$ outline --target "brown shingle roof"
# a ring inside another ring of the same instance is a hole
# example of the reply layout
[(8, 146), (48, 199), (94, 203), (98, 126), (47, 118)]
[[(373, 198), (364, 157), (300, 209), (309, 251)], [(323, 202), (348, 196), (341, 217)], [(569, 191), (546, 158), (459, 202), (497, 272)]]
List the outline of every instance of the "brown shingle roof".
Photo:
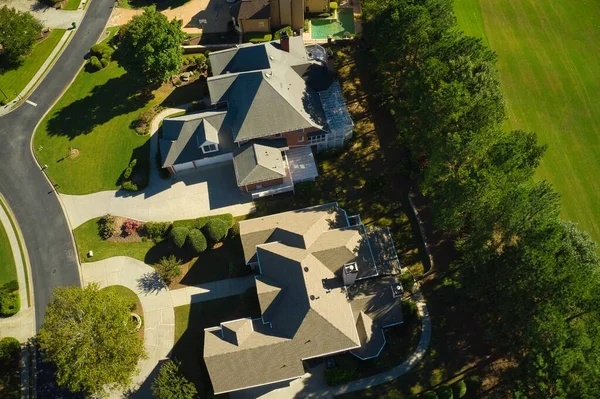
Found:
[(235, 18), (242, 20), (247, 19), (266, 19), (270, 18), (270, 4), (269, 0), (241, 0), (232, 6), (230, 11), (230, 15)]

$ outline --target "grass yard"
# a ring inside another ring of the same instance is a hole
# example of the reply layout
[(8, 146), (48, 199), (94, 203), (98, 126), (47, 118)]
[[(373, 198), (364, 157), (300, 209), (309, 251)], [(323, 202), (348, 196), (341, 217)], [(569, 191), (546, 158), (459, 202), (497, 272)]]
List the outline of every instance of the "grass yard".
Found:
[(81, 1), (82, 0), (68, 0), (63, 10), (77, 10)]
[(598, 242), (600, 241), (600, 182), (600, 116), (597, 111), (600, 107), (600, 64), (597, 59), (600, 52), (600, 3), (593, 0), (574, 2), (558, 0), (537, 1), (533, 0), (516, 1), (494, 0), (455, 0), (455, 7), (460, 27), (469, 34), (486, 37), (491, 48), (498, 54), (501, 85), (507, 101), (508, 115), (507, 128), (536, 132), (542, 142), (550, 146), (535, 177), (549, 180), (563, 197), (563, 218), (576, 221)]
[(119, 8), (133, 9), (137, 9), (150, 6), (155, 5), (158, 11), (177, 8), (186, 4), (189, 0), (166, 0), (158, 2), (147, 0), (117, 0), (117, 4)]
[[(167, 106), (185, 103), (203, 97), (200, 81), (175, 89), (168, 83), (150, 94), (142, 94), (140, 85), (127, 75), (124, 69), (118, 66), (116, 62), (111, 62), (106, 68), (96, 72), (89, 72), (84, 68), (39, 126), (34, 137), (34, 151), (40, 163), (48, 166), (47, 172), (60, 192), (67, 194), (86, 194), (101, 191), (118, 189), (122, 173), (132, 159), (138, 159), (138, 164), (154, 164), (154, 156), (150, 160), (149, 147), (149, 136), (139, 136), (131, 126), (141, 113), (154, 105), (161, 104)], [(78, 149), (78, 156), (70, 157), (71, 149)]]
[(17, 280), (16, 268), (11, 246), (8, 237), (7, 233), (4, 228), (2, 224), (0, 224), (0, 287), (7, 283), (12, 281)]
[(260, 309), (255, 290), (251, 289), (242, 295), (232, 296), (210, 301), (175, 307), (175, 345), (172, 352), (172, 356), (181, 362), (183, 372), (187, 379), (195, 383), (201, 398), (212, 397), (211, 393), (212, 389), (207, 371), (203, 359), (204, 329), (216, 326), (225, 321), (238, 319), (244, 317), (260, 317)]
[(1, 98), (11, 102), (16, 97), (15, 93), (20, 93), (34, 76), (49, 56), (56, 46), (65, 32), (65, 29), (54, 29), (44, 40), (36, 44), (30, 53), (24, 58), (22, 63), (17, 68), (5, 70), (0, 69), (0, 87), (8, 99), (0, 93)]

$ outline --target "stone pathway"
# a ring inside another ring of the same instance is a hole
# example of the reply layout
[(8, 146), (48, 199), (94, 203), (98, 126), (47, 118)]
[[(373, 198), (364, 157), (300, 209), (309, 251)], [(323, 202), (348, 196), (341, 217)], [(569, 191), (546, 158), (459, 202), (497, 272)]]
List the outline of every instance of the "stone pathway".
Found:
[(184, 288), (172, 290), (170, 292), (174, 307), (195, 303), (208, 301), (224, 297), (239, 295), (255, 285), (254, 275), (250, 275), (242, 277), (221, 280)]
[(70, 38), (74, 31), (72, 30), (68, 30), (63, 35), (57, 45), (43, 64), (30, 81), (15, 99), (4, 106), (0, 107), (0, 116), (4, 115), (11, 111), (13, 106), (18, 103), (20, 99), (25, 99), (28, 95), (41, 80), (43, 76), (49, 70), (51, 66), (58, 57), (59, 53), (64, 49), (65, 42)]
[(293, 381), (286, 387), (266, 392), (258, 388), (254, 391), (240, 392), (233, 392), (229, 394), (232, 399), (260, 398), (265, 399), (285, 399), (295, 397), (329, 398), (346, 393), (362, 390), (389, 382), (400, 377), (409, 371), (423, 359), (429, 347), (432, 328), (430, 316), (424, 298), (418, 290), (413, 296), (422, 320), (420, 341), (414, 352), (401, 364), (385, 372), (369, 377), (338, 386), (332, 387), (327, 386), (324, 377), (324, 363), (312, 369), (302, 377)]
[[(144, 341), (148, 358), (140, 361), (139, 366), (139, 372), (133, 379), (133, 385), (140, 386), (145, 382), (161, 360), (167, 358), (174, 344), (175, 324), (175, 319), (172, 300), (169, 292), (164, 285), (157, 277), (153, 268), (137, 260), (126, 257), (114, 257), (105, 260), (82, 264), (82, 278), (85, 285), (93, 282), (98, 283), (101, 288), (112, 285), (123, 285), (136, 293), (142, 304), (144, 321)], [(122, 397), (116, 393), (112, 393), (111, 396)]]
[[(224, 213), (230, 213), (236, 216), (247, 214), (255, 210), (250, 195), (239, 192), (235, 178), (235, 173), (231, 162), (222, 163), (180, 173), (175, 177), (166, 180), (160, 178), (154, 160), (158, 145), (158, 135), (153, 133), (151, 140), (151, 162), (150, 185), (143, 191), (134, 193), (125, 191), (106, 191), (85, 195), (60, 195), (70, 224), (74, 228), (91, 219), (108, 213), (119, 216), (125, 216), (144, 221), (170, 221)], [(190, 104), (162, 111), (152, 122), (151, 131), (155, 133), (158, 129), (161, 121), (167, 116), (187, 109)]]

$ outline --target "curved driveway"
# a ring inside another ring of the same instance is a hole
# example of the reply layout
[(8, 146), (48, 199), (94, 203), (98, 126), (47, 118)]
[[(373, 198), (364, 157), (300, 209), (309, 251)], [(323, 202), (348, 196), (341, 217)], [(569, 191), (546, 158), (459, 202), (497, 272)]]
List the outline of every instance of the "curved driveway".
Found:
[(16, 110), (0, 119), (0, 190), (14, 212), (24, 237), (31, 265), (35, 305), (36, 327), (40, 327), (54, 286), (81, 285), (78, 265), (69, 227), (57, 197), (40, 170), (30, 150), (31, 137), (38, 122), (68, 86), (79, 70), (89, 49), (99, 38), (110, 16), (115, 0), (92, 0), (84, 18), (70, 43), (51, 70), (29, 98), (36, 106), (26, 103)]

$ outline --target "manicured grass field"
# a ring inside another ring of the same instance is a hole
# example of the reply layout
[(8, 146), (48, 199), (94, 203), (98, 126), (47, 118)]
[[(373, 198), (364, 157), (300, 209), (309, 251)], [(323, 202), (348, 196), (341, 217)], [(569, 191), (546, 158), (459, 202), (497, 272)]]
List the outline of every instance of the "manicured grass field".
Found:
[(81, 1), (82, 0), (68, 0), (67, 4), (66, 5), (63, 9), (64, 10), (77, 10)]
[[(160, 104), (169, 105), (181, 104), (203, 97), (200, 85), (195, 83), (175, 89), (169, 83), (149, 94), (143, 94), (141, 86), (113, 61), (105, 69), (91, 73), (85, 67), (39, 126), (34, 137), (34, 151), (41, 165), (48, 165), (47, 172), (60, 192), (67, 194), (85, 194), (107, 190), (116, 190), (122, 173), (132, 159), (145, 160), (154, 165), (154, 158), (149, 159), (149, 136), (139, 136), (131, 126), (141, 113), (154, 105)], [(78, 156), (70, 157), (71, 149), (78, 150)]]
[(0, 224), (0, 287), (9, 282), (17, 279), (16, 268), (11, 246), (9, 241), (8, 236), (2, 224)]
[(550, 145), (536, 177), (549, 180), (562, 196), (564, 218), (578, 222), (596, 241), (600, 242), (600, 137), (600, 63), (597, 58), (600, 52), (600, 3), (593, 0), (572, 1), (552, 0), (540, 1), (530, 0), (516, 1), (494, 0), (454, 0), (459, 24), (467, 33), (478, 36), (485, 34), (491, 48), (498, 54), (501, 83), (507, 102), (508, 115), (507, 128), (535, 131), (542, 142)]
[[(0, 89), (9, 97), (7, 101), (11, 101), (16, 97), (14, 93), (20, 93), (34, 76), (56, 46), (65, 32), (65, 29), (54, 29), (43, 41), (35, 45), (30, 54), (24, 57), (22, 64), (17, 68), (4, 71), (0, 70)], [(6, 99), (6, 97), (0, 92), (0, 99)]]

